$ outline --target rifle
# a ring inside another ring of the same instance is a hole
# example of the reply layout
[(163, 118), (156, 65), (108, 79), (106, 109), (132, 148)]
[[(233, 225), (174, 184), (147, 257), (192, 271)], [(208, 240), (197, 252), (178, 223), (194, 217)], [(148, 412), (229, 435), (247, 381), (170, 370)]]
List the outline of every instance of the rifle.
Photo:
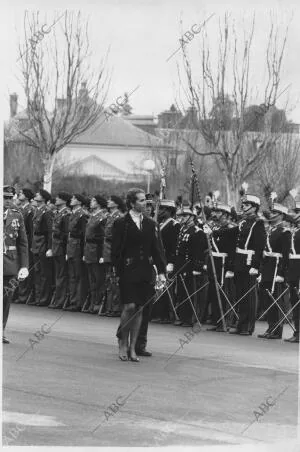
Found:
[[(207, 236), (208, 249), (211, 262), (212, 269), (215, 286), (216, 290), (217, 298), (221, 315), (222, 317), (222, 322), (224, 331), (228, 330), (227, 329), (223, 313), (223, 310), (220, 296), (218, 280), (217, 279), (216, 271), (215, 266), (209, 234), (206, 234)], [(198, 178), (196, 174), (192, 157), (190, 157), (190, 161), (192, 172), (193, 180), (196, 190), (201, 210), (204, 222), (205, 224), (206, 222), (206, 217), (203, 204), (202, 203), (201, 195), (200, 190)]]

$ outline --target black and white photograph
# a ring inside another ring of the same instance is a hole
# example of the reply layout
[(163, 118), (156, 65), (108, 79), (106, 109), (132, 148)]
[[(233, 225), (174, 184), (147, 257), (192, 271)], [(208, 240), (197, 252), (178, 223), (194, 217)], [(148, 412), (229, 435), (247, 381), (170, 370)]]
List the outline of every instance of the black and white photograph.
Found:
[(193, 448), (208, 451), (296, 452), (300, 450), (299, 419), (300, 232), (300, 5), (290, 0), (237, 1), (163, 0), (35, 1), (5, 0), (1, 5), (1, 79), (3, 243), (2, 352), (2, 447), (102, 447)]

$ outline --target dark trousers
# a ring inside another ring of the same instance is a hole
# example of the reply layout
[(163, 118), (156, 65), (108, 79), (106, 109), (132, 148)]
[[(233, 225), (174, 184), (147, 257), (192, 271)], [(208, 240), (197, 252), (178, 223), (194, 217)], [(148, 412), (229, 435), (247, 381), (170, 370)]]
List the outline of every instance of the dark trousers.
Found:
[(51, 300), (52, 292), (52, 258), (48, 258), (45, 254), (33, 254), (34, 268), (34, 273), (35, 295), (36, 302), (48, 306)]
[(105, 288), (105, 268), (104, 264), (94, 263), (86, 264), (88, 276), (89, 285), (91, 300), (91, 307), (95, 306), (100, 304), (101, 296)]
[(121, 309), (120, 295), (120, 291), (118, 283), (115, 276), (112, 271), (112, 267), (111, 264), (106, 264), (107, 286), (106, 312), (111, 313), (120, 313)]
[[(170, 301), (169, 296), (167, 292), (165, 292), (159, 299), (156, 303), (154, 302), (152, 310), (151, 318), (155, 319), (168, 320), (171, 318), (172, 314), (171, 312), (173, 312), (170, 307)], [(172, 297), (173, 303), (174, 305), (174, 297), (173, 295), (174, 291), (172, 286), (168, 291), (169, 291), (170, 296)]]
[(29, 298), (33, 298), (34, 296), (34, 262), (32, 253), (29, 250), (29, 274), (27, 278), (23, 281), (20, 281), (18, 289), (18, 303), (25, 304), (28, 300)]
[(192, 275), (188, 275), (182, 276), (184, 275), (179, 274), (177, 280), (177, 288), (176, 305), (179, 307), (175, 309), (181, 322), (191, 324), (193, 323), (194, 313), (191, 305), (191, 301), (193, 297), (189, 298), (195, 290), (194, 289), (194, 279)]
[(65, 258), (65, 254), (60, 256), (53, 256), (54, 263), (55, 275), (55, 293), (52, 302), (54, 306), (62, 307), (66, 301), (68, 297), (68, 264)]
[(83, 262), (81, 257), (68, 258), (69, 289), (69, 297), (70, 305), (78, 308), (82, 308), (86, 298), (87, 294), (87, 281), (86, 283), (87, 275), (87, 271), (84, 263)]
[(296, 330), (294, 333), (295, 336), (299, 336), (299, 332), (300, 314), (300, 303), (298, 304), (296, 303), (300, 300), (299, 299), (300, 296), (298, 291), (299, 289), (299, 281), (297, 282), (291, 282), (289, 283), (290, 293), (290, 301), (292, 308), (297, 304), (297, 306), (292, 310), (294, 325)]
[(33, 300), (35, 296), (35, 292), (34, 273), (35, 269), (34, 262), (34, 258), (32, 253), (29, 249), (29, 274), (27, 278), (23, 281), (20, 281), (18, 288), (18, 303), (24, 304), (28, 301), (32, 301)]
[[(252, 276), (247, 272), (235, 272), (235, 276), (234, 278), (236, 290), (236, 301), (241, 299), (235, 308), (239, 316), (237, 327), (238, 331), (249, 332), (251, 335), (254, 331), (255, 327), (256, 314), (257, 308), (257, 287), (253, 287), (256, 282), (256, 276)], [(249, 291), (249, 292), (245, 297), (244, 295)]]
[(9, 314), (11, 298), (12, 296), (12, 292), (10, 282), (13, 277), (14, 276), (3, 276), (3, 332), (4, 332), (7, 322)]
[[(276, 304), (274, 302), (280, 295), (283, 291), (283, 285), (276, 282), (274, 292), (275, 293), (271, 294), (272, 282), (262, 282), (260, 286), (261, 290), (261, 294), (263, 298), (263, 304), (266, 310), (269, 308), (268, 312), (266, 314), (267, 321), (268, 323), (268, 327), (267, 331), (282, 336), (283, 326), (283, 321), (275, 330), (274, 328), (277, 323), (282, 320), (283, 316)], [(276, 302), (282, 307), (283, 305), (283, 296)], [(269, 294), (273, 295), (273, 299)], [(272, 308), (270, 306), (273, 304)]]
[[(212, 316), (212, 324), (216, 325), (221, 327), (223, 325), (222, 318), (221, 320), (222, 314), (219, 305), (216, 288), (214, 279), (209, 278), (209, 281), (208, 296), (211, 302)], [(228, 314), (225, 316), (226, 311), (229, 309), (229, 305), (221, 289), (219, 289), (219, 293), (223, 312), (224, 318), (226, 322), (227, 326), (229, 324), (227, 320), (229, 318)], [(226, 292), (225, 282), (222, 288), (224, 290), (225, 294)], [(235, 303), (230, 303), (233, 304)]]

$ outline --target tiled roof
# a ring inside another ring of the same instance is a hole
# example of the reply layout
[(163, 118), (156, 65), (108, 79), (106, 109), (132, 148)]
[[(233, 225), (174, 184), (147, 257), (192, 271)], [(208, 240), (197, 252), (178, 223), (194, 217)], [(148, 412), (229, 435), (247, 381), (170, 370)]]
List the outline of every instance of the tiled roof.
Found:
[(148, 148), (151, 147), (156, 149), (161, 148), (166, 148), (163, 143), (163, 140), (150, 134), (131, 124), (129, 121), (117, 116), (110, 117), (106, 119), (104, 113), (91, 128), (72, 141), (72, 143), (107, 145), (115, 146), (136, 147), (144, 147)]

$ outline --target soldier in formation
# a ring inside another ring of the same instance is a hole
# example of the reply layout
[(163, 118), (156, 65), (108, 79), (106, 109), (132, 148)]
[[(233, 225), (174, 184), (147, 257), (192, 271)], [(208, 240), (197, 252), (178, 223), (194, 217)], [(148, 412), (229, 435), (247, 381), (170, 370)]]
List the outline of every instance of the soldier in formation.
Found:
[[(161, 199), (156, 205), (155, 196), (145, 195), (144, 190), (130, 191), (127, 198), (127, 215), (122, 198), (111, 196), (108, 201), (98, 195), (90, 197), (77, 193), (71, 195), (62, 191), (57, 194), (54, 211), (52, 195), (41, 189), (35, 195), (24, 187), (19, 194), (20, 211), (24, 219), (27, 253), (32, 262), (28, 279), (18, 283), (17, 302), (43, 306), (117, 317), (123, 311), (118, 337), (120, 341), (120, 356), (124, 359), (129, 356), (135, 360), (137, 356), (152, 356), (147, 347), (148, 322), (151, 317), (151, 307), (155, 299), (152, 318), (163, 323), (174, 321), (175, 325), (191, 326), (204, 321), (207, 312), (211, 313), (213, 327), (209, 330), (217, 332), (228, 331), (233, 334), (250, 336), (254, 333), (259, 301), (262, 315), (268, 322), (268, 329), (258, 337), (265, 339), (281, 339), (284, 321), (290, 324), (294, 334), (286, 342), (299, 343), (300, 213), (299, 201), (291, 216), (284, 206), (273, 202), (268, 212), (260, 213), (260, 199), (255, 195), (245, 193), (241, 200), (241, 211), (237, 214), (227, 205), (216, 200), (212, 193), (205, 205), (182, 205), (182, 198), (177, 213), (173, 200)], [(158, 274), (164, 274), (168, 281), (162, 290), (155, 292), (159, 285), (155, 285)], [(154, 235), (155, 247), (150, 249), (144, 242)], [(132, 314), (139, 318), (128, 328), (125, 324)], [(135, 291), (139, 283), (145, 284), (145, 290)], [(290, 306), (287, 314), (286, 302), (288, 293)], [(34, 274), (34, 284), (30, 282), (30, 274)], [(52, 272), (54, 276), (54, 291), (52, 287)]]
[(3, 343), (8, 344), (9, 340), (4, 335), (4, 333), (8, 319), (10, 307), (10, 303), (13, 291), (16, 281), (24, 281), (28, 276), (28, 244), (23, 217), (19, 210), (12, 204), (12, 199), (15, 194), (15, 190), (13, 187), (5, 185), (3, 189)]

